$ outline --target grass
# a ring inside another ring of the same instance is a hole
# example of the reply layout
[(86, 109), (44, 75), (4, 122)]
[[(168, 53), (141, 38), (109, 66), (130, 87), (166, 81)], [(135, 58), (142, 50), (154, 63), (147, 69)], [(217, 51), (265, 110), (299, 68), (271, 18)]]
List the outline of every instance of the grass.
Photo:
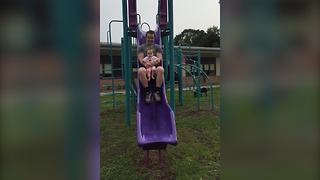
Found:
[[(218, 112), (213, 112), (201, 109), (208, 109), (209, 102), (207, 97), (202, 97), (201, 101), (200, 111), (195, 111), (196, 107), (196, 100), (193, 96), (193, 92), (186, 92), (184, 95), (184, 106), (179, 106), (177, 100), (176, 113), (176, 121), (178, 141), (178, 145), (174, 146), (168, 145), (165, 154), (166, 161), (160, 164), (158, 161), (157, 151), (150, 151), (150, 157), (151, 161), (150, 166), (145, 167), (143, 163), (143, 150), (137, 146), (135, 117), (135, 112), (132, 113), (132, 122), (130, 128), (125, 125), (124, 95), (117, 94), (116, 98), (119, 102), (114, 110), (111, 103), (106, 103), (112, 101), (112, 96), (101, 96), (101, 122), (100, 126), (101, 136), (101, 179), (188, 179), (220, 179), (220, 126)], [(217, 87), (214, 91), (215, 107), (218, 111), (220, 104), (220, 91)]]

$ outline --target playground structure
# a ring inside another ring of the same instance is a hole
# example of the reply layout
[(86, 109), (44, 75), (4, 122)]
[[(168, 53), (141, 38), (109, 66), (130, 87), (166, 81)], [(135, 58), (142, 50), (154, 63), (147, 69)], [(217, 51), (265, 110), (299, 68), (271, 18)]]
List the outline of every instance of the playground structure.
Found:
[[(137, 59), (132, 55), (137, 53), (131, 50), (135, 41), (137, 47), (145, 42), (145, 34), (147, 33), (142, 30), (142, 26), (148, 23), (141, 23), (141, 18), (136, 9), (136, 0), (122, 0), (122, 6), (123, 20), (112, 20), (109, 24), (109, 29), (107, 35), (110, 47), (111, 72), (112, 86), (112, 96), (113, 108), (115, 108), (114, 71), (113, 67), (112, 48), (112, 42), (111, 27), (112, 23), (123, 23), (123, 36), (121, 39), (121, 52), (122, 76), (125, 80), (125, 115), (126, 123), (129, 127), (131, 123), (130, 117), (132, 110), (132, 104), (136, 102), (137, 108), (137, 126), (138, 144), (146, 150), (153, 149), (165, 149), (167, 144), (171, 144), (175, 145), (177, 141), (174, 110), (175, 112), (175, 73), (177, 73), (177, 78), (179, 94), (179, 104), (183, 106), (183, 89), (182, 72), (183, 70), (190, 74), (194, 82), (195, 97), (197, 98), (197, 109), (199, 110), (201, 91), (201, 80), (205, 79), (210, 82), (209, 78), (200, 66), (200, 53), (196, 54), (196, 60), (189, 58), (195, 55), (183, 55), (181, 48), (174, 52), (173, 39), (173, 0), (158, 0), (158, 13), (156, 17), (157, 26), (155, 30), (156, 34), (155, 40), (155, 44), (163, 45), (164, 54), (162, 64), (165, 70), (165, 75), (169, 88), (165, 87), (166, 81), (162, 86), (162, 102), (158, 104), (154, 104), (146, 105), (140, 93), (140, 82), (137, 83), (132, 74), (133, 65), (137, 63)], [(213, 101), (213, 94), (212, 83), (209, 83), (211, 102), (211, 110), (214, 110)], [(170, 100), (167, 104), (166, 92), (170, 90)], [(182, 59), (193, 62), (188, 64), (182, 63)]]
[[(167, 86), (166, 91), (170, 90), (169, 103), (171, 108), (175, 112), (174, 89), (175, 83), (178, 83), (179, 105), (183, 105), (183, 88), (182, 71), (184, 71), (192, 77), (194, 86), (188, 89), (195, 91), (196, 103), (196, 110), (200, 110), (201, 88), (201, 80), (207, 81), (207, 91), (209, 92), (210, 110), (214, 111), (213, 90), (213, 83), (209, 80), (208, 76), (201, 67), (201, 56), (199, 51), (192, 54), (185, 52), (183, 55), (181, 48), (174, 50), (173, 47), (173, 34), (169, 35), (173, 32), (173, 17), (170, 18), (170, 14), (173, 15), (170, 8), (171, 0), (158, 0), (158, 12), (156, 19), (159, 29), (164, 52), (163, 59), (163, 66), (165, 70), (165, 77)], [(130, 96), (126, 96), (125, 102), (126, 112), (125, 118), (127, 126), (130, 126), (131, 122), (130, 115), (132, 111), (132, 107), (131, 104), (136, 103), (137, 97), (137, 82), (132, 74), (132, 70), (137, 61), (135, 58), (136, 51), (132, 51), (132, 47), (136, 45), (135, 41), (137, 36), (137, 28), (147, 24), (150, 30), (150, 26), (145, 22), (141, 23), (141, 17), (136, 11), (136, 0), (130, 0), (124, 1), (122, 2), (123, 10), (123, 20), (113, 20), (109, 22), (109, 28), (107, 32), (107, 39), (109, 46), (109, 52), (111, 64), (111, 78), (112, 100), (113, 108), (115, 108), (117, 103), (115, 98), (114, 71), (122, 70), (122, 77), (124, 77), (125, 83), (125, 87), (131, 87), (126, 89), (125, 94), (130, 94)], [(123, 38), (121, 38), (121, 60), (122, 68), (118, 69), (113, 69), (112, 40), (112, 23), (123, 23)], [(129, 6), (129, 23), (128, 20), (128, 13), (126, 13)], [(169, 13), (169, 19), (166, 17)], [(183, 59), (186, 62), (182, 62)]]

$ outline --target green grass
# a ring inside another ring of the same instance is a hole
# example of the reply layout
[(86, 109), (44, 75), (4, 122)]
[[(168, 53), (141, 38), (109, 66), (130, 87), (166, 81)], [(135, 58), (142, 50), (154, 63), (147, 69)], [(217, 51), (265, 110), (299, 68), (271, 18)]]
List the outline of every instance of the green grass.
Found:
[(112, 101), (112, 96), (101, 96), (101, 123), (100, 127), (101, 135), (101, 179), (188, 179), (216, 179), (220, 177), (220, 125), (217, 111), (220, 105), (220, 91), (217, 87), (214, 92), (215, 106), (216, 111), (212, 112), (204, 109), (208, 109), (209, 102), (207, 97), (200, 98), (202, 102), (200, 108), (205, 110), (196, 111), (196, 100), (193, 96), (193, 92), (186, 92), (184, 95), (184, 106), (179, 106), (176, 100), (176, 121), (178, 142), (177, 146), (168, 146), (164, 154), (166, 159), (165, 163), (158, 163), (157, 151), (150, 151), (150, 157), (151, 161), (149, 167), (145, 167), (143, 163), (143, 150), (137, 146), (136, 133), (135, 112), (132, 113), (132, 119), (131, 126), (127, 127), (125, 123), (124, 106), (124, 95), (117, 95), (116, 99), (119, 101), (115, 109), (112, 108), (112, 103), (104, 103)]

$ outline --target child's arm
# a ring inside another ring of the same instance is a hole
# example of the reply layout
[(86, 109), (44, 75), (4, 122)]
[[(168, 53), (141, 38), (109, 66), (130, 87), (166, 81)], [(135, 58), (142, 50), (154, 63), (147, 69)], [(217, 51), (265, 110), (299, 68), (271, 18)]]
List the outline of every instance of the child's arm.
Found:
[[(161, 59), (158, 57), (154, 56), (150, 59), (152, 60), (152, 65), (154, 66), (162, 64), (161, 63)], [(161, 57), (162, 59), (162, 55), (161, 53)]]
[(161, 62), (163, 58), (162, 56), (162, 52), (158, 52), (157, 51), (156, 56), (158, 59), (156, 60), (156, 64), (154, 65), (161, 65)]
[(149, 57), (147, 56), (143, 59), (144, 65), (146, 68), (150, 68), (152, 66), (152, 62), (151, 62)]

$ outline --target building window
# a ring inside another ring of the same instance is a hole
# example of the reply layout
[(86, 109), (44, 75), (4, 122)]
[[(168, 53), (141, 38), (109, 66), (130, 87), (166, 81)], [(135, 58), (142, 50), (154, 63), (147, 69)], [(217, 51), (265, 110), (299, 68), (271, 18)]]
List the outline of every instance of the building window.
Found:
[(210, 71), (214, 71), (215, 69), (215, 64), (210, 64)]
[(110, 74), (110, 76), (112, 72), (111, 71), (111, 64), (105, 64), (104, 73), (105, 74)]
[(209, 64), (204, 64), (204, 71), (209, 71)]
[(215, 73), (215, 64), (203, 64), (202, 67), (204, 72), (208, 75), (214, 75)]

